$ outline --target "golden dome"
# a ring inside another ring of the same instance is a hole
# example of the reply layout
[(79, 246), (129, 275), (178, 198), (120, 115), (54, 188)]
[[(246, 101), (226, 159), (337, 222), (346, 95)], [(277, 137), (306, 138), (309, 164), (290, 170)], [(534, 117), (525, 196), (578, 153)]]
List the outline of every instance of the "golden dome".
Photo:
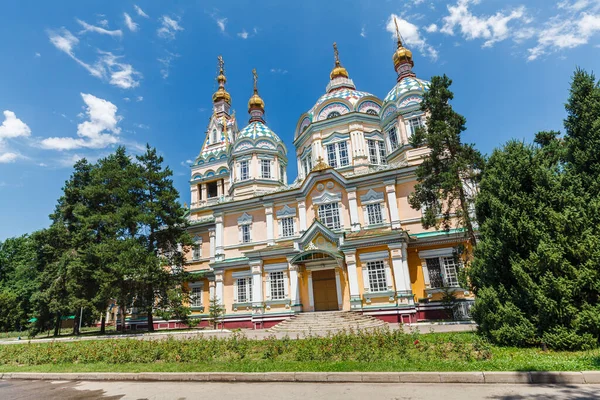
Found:
[(399, 42), (399, 46), (393, 56), (393, 61), (396, 68), (403, 62), (407, 62), (411, 64), (411, 66), (415, 66), (412, 57), (412, 52), (408, 49), (404, 47)]
[(253, 108), (259, 108), (264, 109), (265, 105), (264, 102), (257, 92), (255, 92), (250, 99), (248, 103), (248, 106), (249, 110)]
[(341, 65), (339, 58), (339, 54), (337, 49), (337, 45), (334, 41), (333, 47), (334, 47), (335, 66), (330, 75), (330, 79), (333, 79), (339, 77), (349, 78), (349, 76), (347, 70), (342, 66)]
[(219, 87), (213, 95), (213, 102), (217, 102), (223, 100), (230, 105), (231, 101), (231, 97), (229, 93), (225, 89), (225, 84), (227, 80), (224, 74), (224, 62), (221, 56), (218, 57), (219, 63), (219, 75), (216, 77)]
[(265, 104), (261, 97), (259, 96), (257, 86), (258, 75), (255, 68), (252, 71), (254, 83), (253, 94), (248, 102), (248, 112), (251, 113), (251, 121), (255, 120), (262, 120), (262, 114), (264, 114), (264, 110)]

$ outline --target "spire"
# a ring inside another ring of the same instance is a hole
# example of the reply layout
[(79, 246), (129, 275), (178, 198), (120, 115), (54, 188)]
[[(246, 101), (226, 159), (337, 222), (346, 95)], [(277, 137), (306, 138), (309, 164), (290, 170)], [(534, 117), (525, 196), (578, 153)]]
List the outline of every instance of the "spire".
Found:
[(219, 73), (216, 79), (219, 86), (217, 90), (213, 95), (213, 101), (215, 104), (221, 101), (223, 101), (229, 105), (231, 104), (231, 97), (229, 93), (225, 89), (225, 84), (227, 80), (224, 73), (224, 66), (225, 64), (221, 55), (219, 55), (218, 58)]
[(253, 94), (249, 100), (248, 105), (248, 111), (251, 116), (249, 122), (251, 123), (257, 121), (265, 123), (263, 117), (265, 112), (264, 108), (265, 104), (261, 97), (258, 94), (257, 84), (258, 78), (257, 74), (256, 69), (252, 70), (254, 85), (253, 90)]
[(340, 61), (339, 58), (339, 53), (338, 51), (336, 42), (334, 42), (333, 45), (334, 53), (335, 65), (330, 75), (331, 80), (336, 79), (334, 78), (340, 77), (349, 78), (347, 70), (342, 66)]
[(398, 75), (398, 81), (405, 77), (410, 76), (416, 76), (412, 71), (414, 64), (411, 51), (403, 46), (402, 39), (399, 29), (397, 20), (394, 15), (394, 21), (396, 33), (397, 41), (397, 48), (393, 56), (394, 67)]

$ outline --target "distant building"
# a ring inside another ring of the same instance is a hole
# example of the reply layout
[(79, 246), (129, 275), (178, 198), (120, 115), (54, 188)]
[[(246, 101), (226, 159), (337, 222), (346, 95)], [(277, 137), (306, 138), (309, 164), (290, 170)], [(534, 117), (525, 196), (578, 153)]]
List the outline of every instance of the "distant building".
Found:
[(472, 294), (459, 287), (458, 272), (460, 261), (453, 253), (456, 246), (467, 241), (460, 229), (447, 232), (422, 229), (421, 212), (411, 208), (407, 200), (416, 182), (414, 172), (428, 148), (413, 148), (408, 142), (415, 129), (426, 123), (419, 105), (430, 84), (414, 75), (412, 53), (399, 41), (393, 60), (398, 80), (383, 100), (372, 94), (358, 90), (340, 60), (334, 43), (335, 63), (326, 90), (311, 109), (301, 115), (296, 126), (294, 143), (299, 177), (290, 185), (287, 178), (288, 152), (282, 140), (268, 126), (265, 119), (265, 102), (260, 98), (254, 70), (254, 91), (248, 103), (249, 123), (240, 129), (235, 116), (231, 112), (231, 95), (227, 92), (224, 64), (220, 57), (219, 87), (213, 96), (214, 107), (203, 146), (191, 169), (190, 233), (196, 243), (187, 257), (186, 269), (191, 275), (192, 308), (194, 317), (207, 317), (210, 297), (216, 296), (225, 308), (225, 327), (269, 327), (297, 313), (330, 310), (346, 310), (372, 315), (387, 321), (406, 322), (445, 317), (440, 297), (442, 287), (450, 287), (460, 300), (461, 310), (465, 311), (472, 302)]

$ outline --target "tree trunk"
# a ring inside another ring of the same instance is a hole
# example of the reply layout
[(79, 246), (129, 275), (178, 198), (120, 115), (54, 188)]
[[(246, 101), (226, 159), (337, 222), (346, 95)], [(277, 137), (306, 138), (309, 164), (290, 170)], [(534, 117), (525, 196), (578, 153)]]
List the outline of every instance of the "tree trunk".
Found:
[(74, 335), (78, 335), (80, 334), (79, 329), (79, 322), (80, 316), (77, 314), (80, 314), (76, 312), (75, 315), (73, 327), (73, 331), (72, 334)]
[(105, 331), (106, 325), (106, 310), (104, 310), (104, 311), (101, 318), (101, 323), (100, 332), (101, 334), (105, 334), (106, 330)]
[(61, 319), (61, 314), (57, 312), (56, 317), (54, 329), (54, 335), (55, 337), (59, 336), (60, 331)]
[(151, 306), (148, 310), (147, 315), (148, 328), (148, 332), (154, 332), (153, 317), (152, 308)]
[[(120, 316), (121, 322), (121, 332), (124, 333), (125, 333), (125, 317), (126, 309), (124, 305), (122, 305), (118, 306), (121, 308), (121, 318)], [(124, 302), (122, 303), (124, 304)]]

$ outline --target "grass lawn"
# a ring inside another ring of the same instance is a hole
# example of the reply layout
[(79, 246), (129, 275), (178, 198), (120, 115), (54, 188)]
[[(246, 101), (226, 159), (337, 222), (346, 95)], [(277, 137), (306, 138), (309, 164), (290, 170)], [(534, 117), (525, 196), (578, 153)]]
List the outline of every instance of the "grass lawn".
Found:
[(325, 338), (311, 337), (299, 340), (279, 339), (250, 340), (239, 334), (223, 339), (169, 339), (151, 341), (130, 339), (76, 342), (36, 343), (0, 346), (0, 372), (218, 372), (319, 371), (517, 371), (539, 370), (560, 371), (600, 370), (600, 349), (582, 352), (558, 352), (493, 346), (472, 333), (405, 334), (396, 330), (370, 333), (337, 334)]

